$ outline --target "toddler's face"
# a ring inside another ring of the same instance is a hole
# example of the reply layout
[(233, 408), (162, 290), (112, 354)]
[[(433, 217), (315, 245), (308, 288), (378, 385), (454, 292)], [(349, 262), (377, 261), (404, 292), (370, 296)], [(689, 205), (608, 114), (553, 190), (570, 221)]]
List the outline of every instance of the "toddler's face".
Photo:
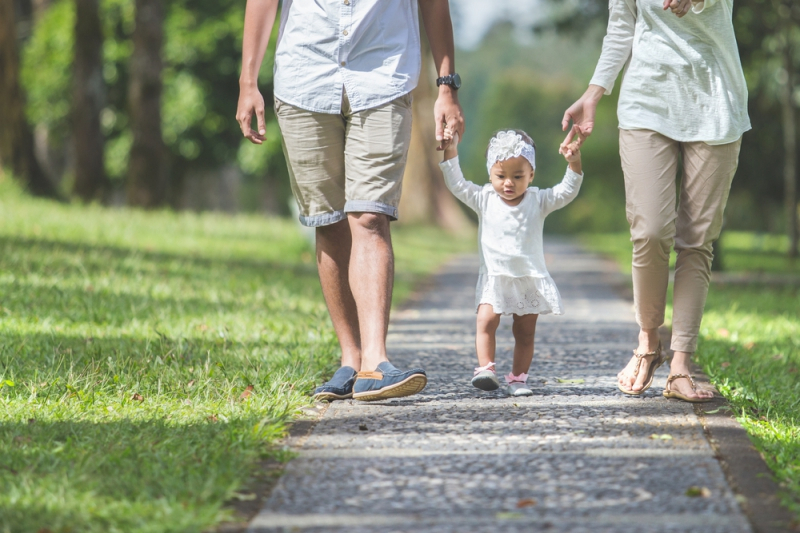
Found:
[(534, 171), (527, 159), (521, 156), (517, 156), (503, 161), (498, 161), (492, 166), (490, 176), (491, 183), (494, 189), (499, 196), (508, 203), (515, 205), (521, 201), (522, 197), (526, 190), (533, 180), (534, 176)]

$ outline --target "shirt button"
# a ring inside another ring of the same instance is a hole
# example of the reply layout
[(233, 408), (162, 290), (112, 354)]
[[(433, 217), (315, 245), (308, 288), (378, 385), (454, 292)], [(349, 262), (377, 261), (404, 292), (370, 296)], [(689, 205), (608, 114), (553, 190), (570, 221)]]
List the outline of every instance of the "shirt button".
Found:
[(350, 5), (350, 0), (345, 0), (343, 1), (344, 5)]
[(348, 31), (346, 30), (345, 30), (342, 32), (344, 36), (347, 36), (348, 35)]
[(341, 66), (345, 66), (346, 64), (345, 60), (344, 62), (343, 60), (340, 64)]

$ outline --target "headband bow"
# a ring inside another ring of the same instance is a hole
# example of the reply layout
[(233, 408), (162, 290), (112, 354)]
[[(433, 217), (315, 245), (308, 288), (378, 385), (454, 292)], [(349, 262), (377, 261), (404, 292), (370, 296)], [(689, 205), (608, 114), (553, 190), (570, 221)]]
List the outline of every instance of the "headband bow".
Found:
[(499, 132), (491, 139), (487, 155), (487, 171), (491, 174), (491, 169), (494, 164), (499, 161), (503, 161), (513, 157), (521, 156), (528, 160), (534, 170), (536, 169), (535, 160), (535, 151), (534, 147), (523, 140), (522, 136), (512, 130)]

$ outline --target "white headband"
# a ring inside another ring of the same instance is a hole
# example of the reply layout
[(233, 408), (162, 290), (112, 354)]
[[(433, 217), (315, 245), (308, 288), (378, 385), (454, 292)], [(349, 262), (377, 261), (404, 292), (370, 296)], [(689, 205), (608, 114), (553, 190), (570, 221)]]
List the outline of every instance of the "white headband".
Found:
[(521, 156), (528, 160), (534, 170), (536, 169), (535, 160), (535, 150), (533, 146), (524, 141), (521, 135), (512, 130), (499, 132), (491, 139), (487, 155), (487, 171), (491, 174), (491, 169), (494, 164), (499, 161), (503, 161), (513, 157)]

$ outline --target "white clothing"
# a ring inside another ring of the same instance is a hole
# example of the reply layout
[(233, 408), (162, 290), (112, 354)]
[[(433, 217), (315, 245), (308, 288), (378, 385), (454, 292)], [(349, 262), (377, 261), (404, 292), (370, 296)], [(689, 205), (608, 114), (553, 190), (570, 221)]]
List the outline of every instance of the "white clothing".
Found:
[(751, 127), (747, 111), (748, 93), (735, 38), (732, 20), (733, 0), (693, 0), (693, 8), (682, 19), (663, 7), (663, 0), (610, 0), (608, 30), (594, 75), (590, 83), (605, 88), (605, 94), (610, 94), (619, 73), (625, 65), (618, 106), (619, 128), (626, 130), (645, 129), (654, 131), (680, 142), (705, 142), (711, 145), (725, 144), (736, 141)]
[(583, 177), (568, 168), (561, 183), (550, 189), (528, 188), (521, 202), (515, 206), (507, 205), (494, 190), (491, 184), (480, 186), (466, 180), (462, 174), (458, 157), (440, 163), (448, 188), (458, 199), (477, 212), (479, 219), (479, 241), (480, 271), (476, 294), (476, 307), (482, 303), (490, 303), (498, 314), (563, 314), (560, 295), (546, 267), (543, 249), (543, 222), (549, 213), (566, 205), (577, 196)]
[(418, 12), (418, 0), (283, 0), (279, 34), (275, 57), (274, 94), (279, 100), (312, 112), (340, 114), (343, 90), (347, 94), (352, 111), (357, 112), (377, 107), (408, 93), (416, 87), (419, 77), (421, 63)]

